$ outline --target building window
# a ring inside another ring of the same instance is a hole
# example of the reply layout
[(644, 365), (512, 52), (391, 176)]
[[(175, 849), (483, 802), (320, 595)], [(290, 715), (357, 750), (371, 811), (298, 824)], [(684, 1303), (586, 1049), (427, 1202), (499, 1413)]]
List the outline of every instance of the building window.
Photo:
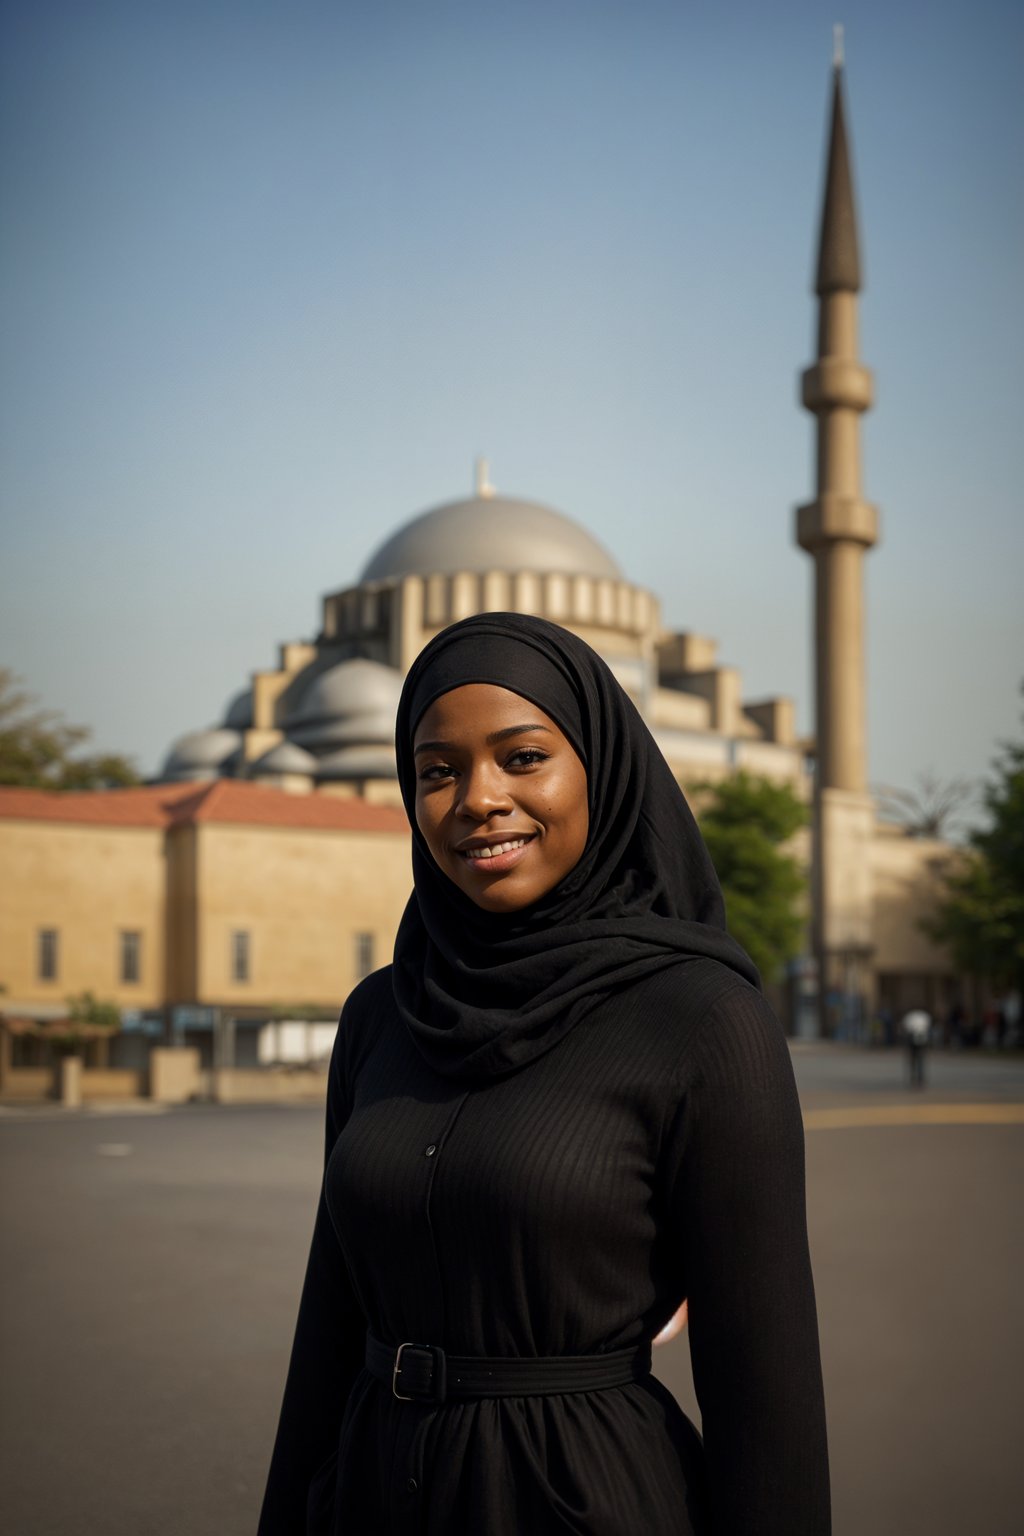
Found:
[(374, 937), (372, 933), (361, 932), (355, 935), (355, 968), (356, 980), (360, 981), (372, 973), (374, 966)]
[(41, 929), (38, 933), (38, 979), (44, 981), (55, 981), (58, 977), (58, 931), (54, 929)]
[(141, 948), (141, 934), (137, 931), (122, 931), (120, 935), (120, 978), (122, 983), (131, 984), (140, 982), (141, 968), (140, 960)]
[(246, 931), (234, 931), (231, 936), (231, 975), (234, 982), (248, 982), (250, 978), (250, 934)]

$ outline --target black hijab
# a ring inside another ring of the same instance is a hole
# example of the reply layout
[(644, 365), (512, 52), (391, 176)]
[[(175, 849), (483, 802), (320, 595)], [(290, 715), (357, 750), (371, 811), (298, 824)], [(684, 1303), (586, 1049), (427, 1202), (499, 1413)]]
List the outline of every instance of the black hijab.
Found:
[[(754, 964), (726, 931), (723, 897), (707, 849), (681, 790), (636, 709), (601, 658), (578, 636), (547, 621), (513, 613), (489, 613), (464, 620), (443, 631), (419, 654), (406, 679), (398, 709), (396, 739), (399, 782), (413, 831), (414, 890), (401, 921), (395, 945), (393, 983), (397, 1005), (422, 1056), (441, 1075), (473, 1082), (510, 1073), (550, 1049), (604, 997), (638, 979), (699, 957), (712, 957), (758, 986)], [(557, 887), (518, 913), (491, 913), (479, 907), (437, 867), (415, 822), (416, 775), (412, 753), (414, 731), (424, 711), (442, 694), (469, 683), (497, 684), (533, 702), (561, 727), (586, 766), (590, 825), (583, 857)]]

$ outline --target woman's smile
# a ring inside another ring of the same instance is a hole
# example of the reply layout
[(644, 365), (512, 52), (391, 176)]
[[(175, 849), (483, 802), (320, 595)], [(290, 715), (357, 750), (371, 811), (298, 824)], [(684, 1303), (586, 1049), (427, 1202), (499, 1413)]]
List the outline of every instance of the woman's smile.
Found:
[(442, 695), (425, 710), (415, 732), (416, 823), (437, 866), (478, 905), (494, 912), (517, 911), (533, 903), (553, 889), (578, 863), (586, 843), (589, 826), (586, 770), (574, 747), (551, 717), (513, 691), (493, 684), (465, 684)]
[(536, 834), (530, 833), (510, 840), (506, 834), (501, 840), (491, 839), (486, 843), (460, 847), (457, 851), (477, 874), (491, 875), (513, 868)]

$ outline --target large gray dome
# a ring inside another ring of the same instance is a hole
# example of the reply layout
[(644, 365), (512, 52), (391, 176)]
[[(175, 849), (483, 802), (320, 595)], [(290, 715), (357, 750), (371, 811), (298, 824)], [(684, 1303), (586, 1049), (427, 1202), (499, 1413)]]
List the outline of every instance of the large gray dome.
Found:
[(517, 571), (551, 572), (621, 580), (622, 572), (609, 554), (582, 526), (555, 510), (536, 503), (495, 495), (479, 495), (430, 509), (406, 524), (381, 545), (362, 571), (359, 583), (435, 573)]

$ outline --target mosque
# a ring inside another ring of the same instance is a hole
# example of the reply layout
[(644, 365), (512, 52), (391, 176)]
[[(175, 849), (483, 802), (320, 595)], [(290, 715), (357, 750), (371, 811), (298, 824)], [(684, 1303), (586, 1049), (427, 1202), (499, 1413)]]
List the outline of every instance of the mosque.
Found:
[(714, 638), (664, 629), (657, 595), (633, 584), (616, 559), (578, 521), (538, 502), (497, 494), (479, 461), (472, 495), (431, 508), (405, 523), (376, 549), (353, 585), (324, 595), (317, 637), (280, 644), (277, 667), (255, 671), (216, 724), (174, 742), (152, 787), (87, 795), (0, 790), (0, 853), (13, 876), (0, 891), (0, 965), (8, 995), (3, 1010), (26, 1021), (54, 1016), (68, 991), (89, 988), (179, 1039), (217, 1014), (267, 1030), (282, 1005), (331, 1011), (366, 970), (386, 959), (408, 890), (408, 833), (398, 794), (393, 739), (396, 706), (405, 673), (424, 644), (446, 625), (479, 612), (509, 610), (543, 616), (576, 632), (602, 655), (634, 701), (683, 788), (743, 771), (791, 785), (813, 808), (804, 855), (812, 873), (807, 947), (777, 1002), (790, 1030), (835, 1034), (883, 1006), (895, 1013), (920, 1001), (941, 1015), (958, 986), (948, 958), (920, 931), (947, 847), (878, 821), (866, 781), (863, 560), (878, 538), (878, 512), (860, 495), (860, 418), (872, 402), (872, 378), (858, 356), (857, 309), (861, 275), (841, 62), (835, 64), (815, 288), (819, 315), (817, 356), (801, 376), (802, 402), (816, 422), (817, 476), (814, 498), (796, 509), (794, 540), (814, 561), (814, 739), (798, 739), (791, 698), (745, 698), (740, 671), (719, 662)]
[[(835, 60), (815, 287), (819, 310), (818, 356), (801, 376), (802, 402), (817, 422), (817, 480), (815, 500), (796, 509), (796, 541), (815, 561), (815, 732), (812, 741), (799, 741), (790, 697), (744, 698), (740, 671), (719, 663), (714, 638), (663, 629), (657, 595), (633, 585), (616, 560), (584, 527), (549, 506), (496, 494), (480, 461), (473, 495), (425, 511), (397, 530), (373, 553), (353, 586), (324, 596), (321, 631), (314, 641), (282, 644), (277, 669), (257, 672), (214, 728), (189, 734), (172, 747), (161, 773), (166, 782), (233, 776), (292, 790), (397, 802), (393, 740), (394, 713), (404, 674), (423, 645), (444, 626), (471, 614), (504, 609), (540, 615), (574, 630), (601, 653), (644, 717), (683, 787), (743, 770), (789, 784), (812, 803), (811, 869), (812, 911), (805, 976), (823, 980), (818, 994), (875, 1003), (881, 993), (897, 1008), (913, 988), (935, 998), (934, 974), (939, 960), (905, 916), (908, 892), (929, 886), (938, 850), (900, 837), (878, 821), (866, 781), (863, 556), (878, 539), (878, 512), (860, 496), (859, 416), (872, 404), (872, 377), (857, 356), (857, 306), (861, 271), (841, 60)], [(903, 955), (889, 953), (895, 921)]]
[(656, 596), (630, 583), (613, 557), (578, 522), (539, 503), (495, 494), (479, 461), (474, 495), (430, 509), (400, 528), (373, 553), (354, 586), (324, 596), (321, 633), (312, 643), (283, 643), (277, 669), (255, 673), (251, 684), (231, 701), (219, 726), (186, 736), (172, 747), (160, 776), (164, 781), (198, 780), (227, 775), (301, 791), (363, 796), (373, 801), (398, 801), (393, 739), (395, 712), (404, 674), (427, 640), (451, 622), (487, 610), (537, 614), (574, 630), (603, 655), (648, 722), (666, 758), (682, 782), (726, 774), (741, 767), (798, 785), (804, 781), (803, 752), (795, 737), (793, 702), (784, 698), (744, 702), (739, 672), (716, 662), (716, 642), (700, 635), (665, 633)]

